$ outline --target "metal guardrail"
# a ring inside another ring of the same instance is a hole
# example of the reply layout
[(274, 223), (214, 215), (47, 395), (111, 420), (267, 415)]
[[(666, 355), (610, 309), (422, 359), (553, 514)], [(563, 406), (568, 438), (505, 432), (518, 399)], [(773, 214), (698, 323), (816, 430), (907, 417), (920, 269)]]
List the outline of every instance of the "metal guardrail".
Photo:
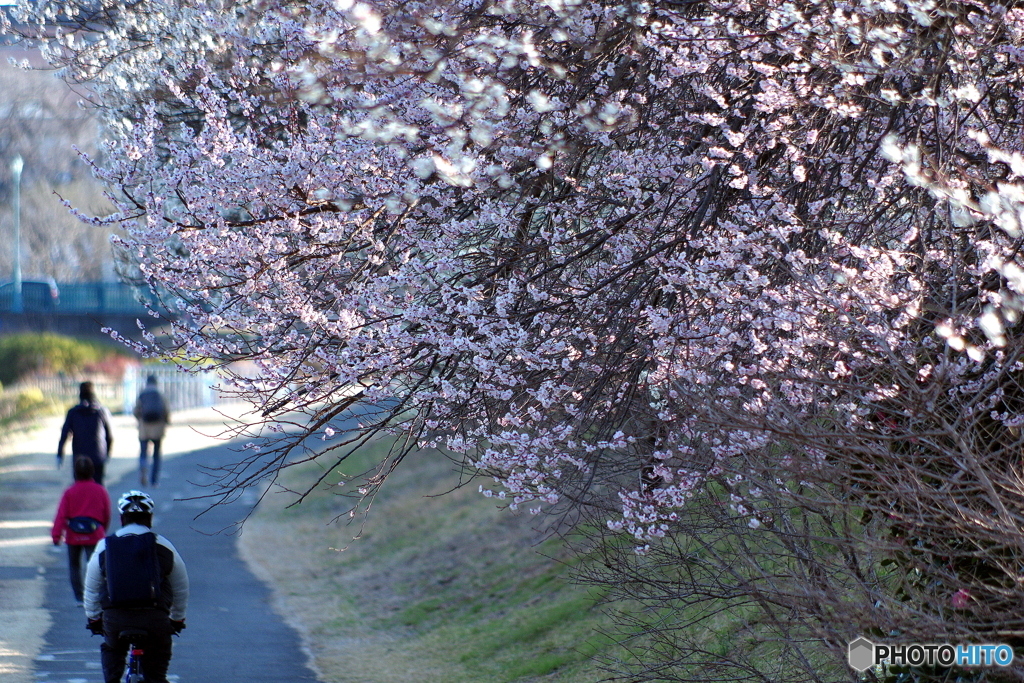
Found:
[(139, 299), (152, 300), (149, 295), (136, 288), (122, 283), (100, 282), (91, 283), (70, 283), (58, 284), (59, 294), (58, 311), (66, 312), (97, 313), (132, 313), (144, 314), (146, 309)]
[[(93, 282), (57, 283), (58, 296), (54, 299), (46, 286), (35, 281), (25, 281), (23, 285), (23, 303), (25, 311), (68, 315), (87, 314), (146, 315), (146, 308), (141, 301), (154, 301), (151, 292), (120, 282)], [(0, 288), (0, 312), (12, 312), (14, 297), (13, 288), (10, 283), (4, 283)]]

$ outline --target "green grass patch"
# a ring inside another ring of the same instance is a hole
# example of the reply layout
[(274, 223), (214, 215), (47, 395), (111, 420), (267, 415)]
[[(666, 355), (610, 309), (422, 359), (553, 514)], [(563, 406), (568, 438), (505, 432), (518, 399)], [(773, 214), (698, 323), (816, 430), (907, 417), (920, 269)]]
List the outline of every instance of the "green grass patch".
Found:
[[(650, 658), (679, 654), (674, 645), (631, 640), (628, 652), (609, 635), (622, 632), (603, 601), (608, 594), (574, 583), (574, 572), (589, 560), (570, 553), (561, 539), (548, 537), (534, 528), (545, 519), (499, 509), (497, 500), (479, 495), (476, 482), (451, 491), (458, 478), (454, 465), (437, 453), (417, 452), (405, 459), (373, 501), (369, 515), (358, 515), (348, 524), (327, 524), (339, 516), (344, 519), (353, 502), (338, 484), (364, 472), (387, 454), (386, 443), (377, 443), (342, 463), (300, 507), (284, 508), (305, 483), (324, 474), (322, 466), (312, 462), (288, 470), (282, 477), (282, 494), (272, 493), (253, 521), (276, 529), (267, 540), (290, 559), (277, 578), (296, 603), (309, 605), (318, 663), (327, 681), (482, 683), (593, 683), (609, 677), (596, 660), (631, 661), (637, 654)], [(717, 666), (741, 650), (785, 681), (784, 644), (765, 637), (758, 610), (740, 595), (731, 600), (693, 598), (685, 589), (694, 575), (711, 584), (724, 565), (742, 573), (784, 571), (778, 560), (761, 556), (739, 536), (716, 534), (711, 527), (708, 534), (668, 539), (675, 546), (676, 560), (658, 563), (633, 555), (633, 540), (626, 536), (608, 539), (664, 589), (644, 611), (634, 602), (620, 601), (611, 606), (625, 614), (635, 634), (657, 625)], [(821, 668), (828, 671), (831, 660), (822, 653)]]
[[(574, 583), (571, 570), (580, 562), (558, 541), (533, 528), (543, 519), (498, 508), (495, 500), (479, 495), (476, 483), (447, 493), (458, 476), (449, 460), (430, 452), (415, 453), (404, 461), (374, 500), (368, 516), (343, 525), (325, 523), (350, 508), (353, 499), (336, 495), (338, 481), (363, 472), (387, 452), (384, 444), (378, 444), (344, 462), (303, 505), (286, 509), (288, 494), (268, 494), (270, 502), (254, 518), (264, 535), (267, 523), (278, 529), (272, 536), (289, 545), (282, 550), (309, 570), (281, 572), (282, 590), (331, 611), (310, 629), (327, 652), (318, 663), (328, 681), (372, 680), (377, 683), (417, 680), (451, 683), (527, 683), (541, 679), (555, 683), (591, 683), (606, 677), (591, 658), (616, 648), (612, 640), (600, 632), (612, 624), (596, 592)], [(291, 490), (303, 490), (302, 483), (324, 473), (317, 464), (308, 464), (287, 470), (281, 483)], [(375, 662), (372, 642), (381, 647), (382, 662)], [(355, 638), (360, 646), (349, 651), (347, 642)]]

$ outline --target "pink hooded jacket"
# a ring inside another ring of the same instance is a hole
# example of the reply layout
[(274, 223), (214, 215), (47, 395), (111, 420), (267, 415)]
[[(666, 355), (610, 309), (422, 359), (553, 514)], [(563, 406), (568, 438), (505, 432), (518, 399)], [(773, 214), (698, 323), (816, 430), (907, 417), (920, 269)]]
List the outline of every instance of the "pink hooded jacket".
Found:
[[(94, 545), (106, 535), (106, 529), (110, 526), (111, 512), (111, 503), (106, 488), (91, 480), (77, 481), (64, 492), (57, 510), (51, 533), (55, 544), (59, 544), (62, 537), (68, 545)], [(90, 534), (78, 534), (68, 529), (68, 519), (85, 515), (100, 522), (101, 526)]]

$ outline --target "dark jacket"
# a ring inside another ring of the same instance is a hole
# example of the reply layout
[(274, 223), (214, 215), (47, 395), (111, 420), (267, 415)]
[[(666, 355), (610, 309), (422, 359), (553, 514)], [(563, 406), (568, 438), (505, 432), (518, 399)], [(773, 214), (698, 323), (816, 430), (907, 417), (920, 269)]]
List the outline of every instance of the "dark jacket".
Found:
[(69, 434), (72, 435), (71, 447), (73, 456), (87, 456), (94, 460), (104, 461), (107, 457), (109, 445), (112, 441), (112, 433), (108, 410), (97, 403), (83, 402), (69, 410), (65, 419), (58, 447), (58, 457), (63, 457), (64, 445)]

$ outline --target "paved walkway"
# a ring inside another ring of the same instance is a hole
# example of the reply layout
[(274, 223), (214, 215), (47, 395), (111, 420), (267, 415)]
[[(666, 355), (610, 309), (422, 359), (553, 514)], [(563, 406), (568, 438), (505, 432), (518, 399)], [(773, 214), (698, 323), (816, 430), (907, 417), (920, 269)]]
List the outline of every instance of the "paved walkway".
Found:
[[(160, 487), (152, 492), (157, 503), (154, 526), (174, 543), (186, 561), (193, 589), (186, 630), (176, 642), (170, 672), (172, 681), (242, 680), (263, 683), (315, 682), (297, 635), (271, 610), (269, 591), (249, 571), (237, 554), (234, 536), (214, 533), (240, 518), (253, 500), (244, 496), (235, 505), (217, 509), (195, 521), (194, 517), (206, 507), (201, 502), (182, 500), (196, 493), (187, 482), (196, 479), (199, 465), (223, 463), (233, 455), (216, 437), (226, 419), (209, 410), (178, 414), (164, 445), (167, 451)], [(70, 470), (55, 471), (53, 458), (61, 419), (53, 418), (32, 433), (0, 445), (0, 679), (10, 683), (100, 683), (98, 637), (92, 638), (84, 627), (84, 615), (74, 603), (67, 577), (66, 547), (53, 548), (48, 532), (61, 490), (70, 483)], [(116, 415), (114, 459), (108, 464), (108, 487), (114, 500), (125, 489), (138, 487), (135, 427), (131, 417)]]

